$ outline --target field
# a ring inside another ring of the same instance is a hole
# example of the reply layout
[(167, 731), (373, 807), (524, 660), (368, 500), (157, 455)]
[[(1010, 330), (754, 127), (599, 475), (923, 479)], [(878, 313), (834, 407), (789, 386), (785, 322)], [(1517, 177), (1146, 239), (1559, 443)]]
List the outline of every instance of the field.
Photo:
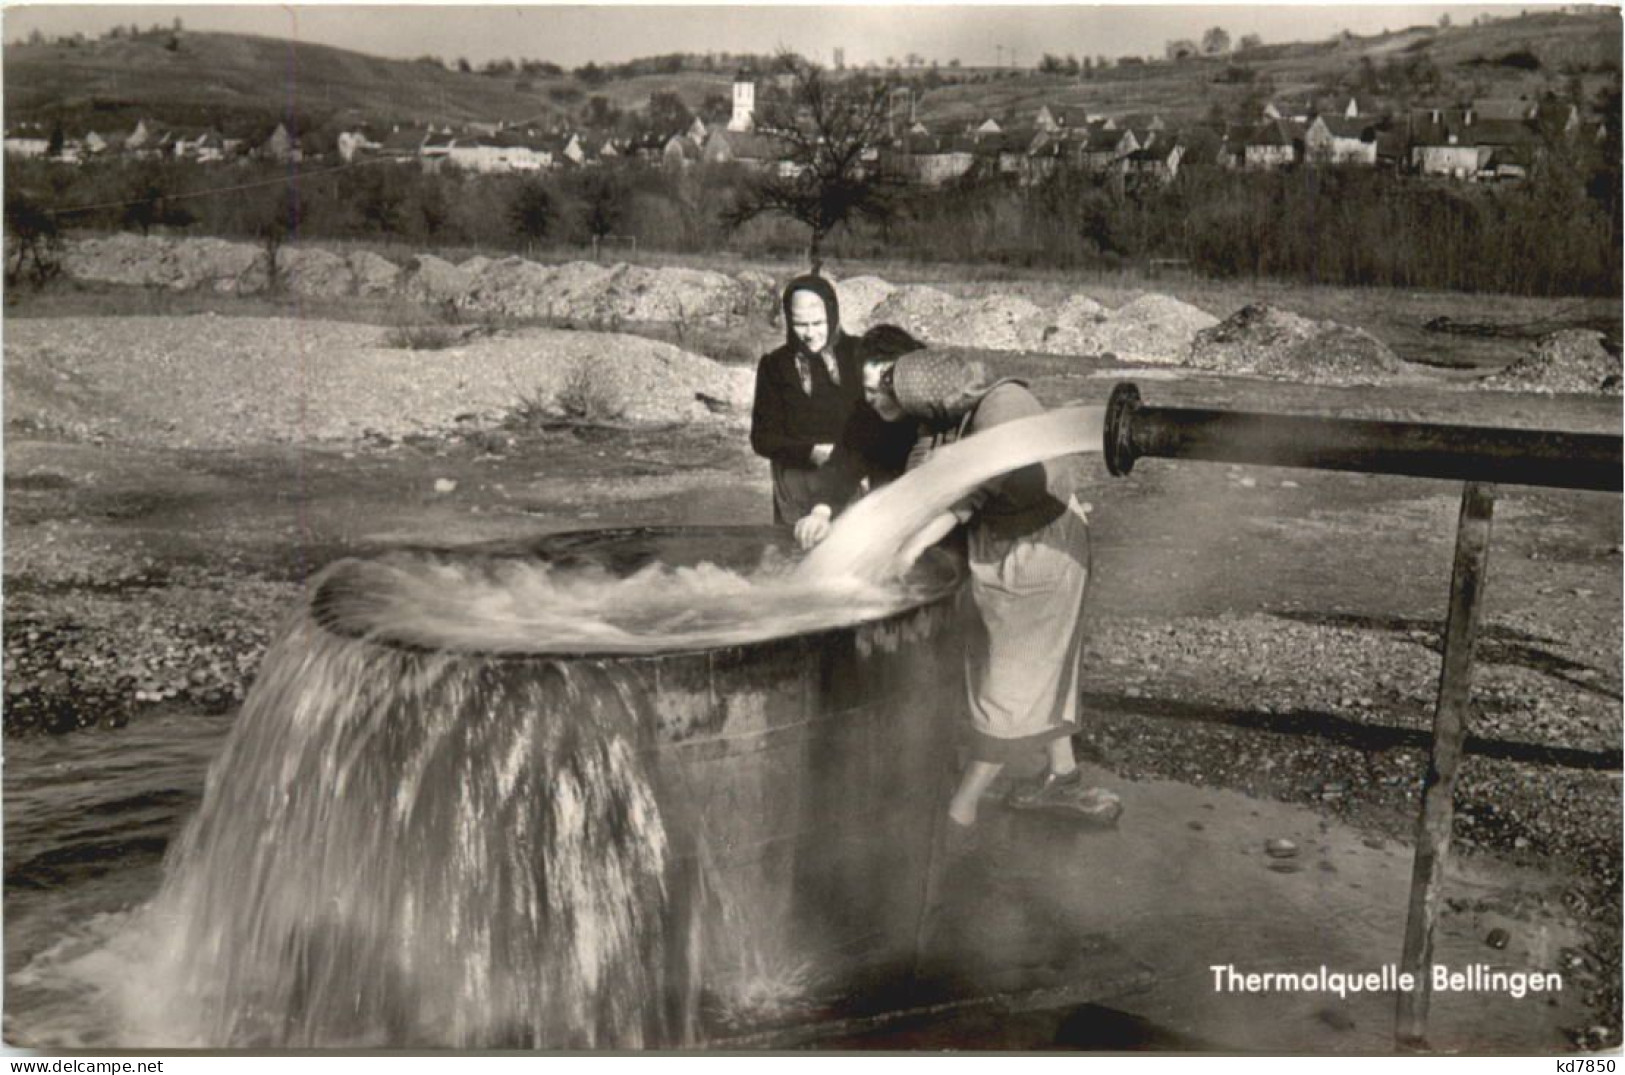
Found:
[[(8, 123), (63, 116), (92, 128), (132, 129), (137, 119), (157, 117), (170, 123), (263, 124), (265, 133), (283, 113), (296, 73), (302, 121), (311, 130), (365, 117), (372, 122), (547, 124), (580, 116), (592, 95), (629, 114), (645, 109), (654, 93), (673, 93), (708, 120), (725, 118), (728, 85), (742, 57), (713, 57), (706, 70), (691, 56), (679, 73), (655, 74), (611, 71), (590, 79), (582, 72), (449, 70), (450, 55), (428, 63), (386, 59), (318, 45), (244, 35), (157, 29), (95, 41), (7, 43), (5, 75)], [(1426, 63), (1440, 72), (1440, 97), (1536, 98), (1576, 77), (1588, 99), (1618, 75), (1618, 12), (1600, 10), (1570, 15), (1536, 12), (1474, 26), (1399, 28), (1378, 35), (1262, 46), (1219, 58), (1196, 58), (1177, 63), (1090, 57), (1103, 63), (1083, 77), (1046, 76), (1029, 67), (961, 68), (952, 57), (930, 57), (938, 66), (891, 68), (885, 73), (910, 81), (919, 95), (919, 116), (931, 125), (1033, 117), (1042, 105), (1117, 117), (1158, 115), (1175, 124), (1203, 123), (1215, 107), (1254, 118), (1253, 99), (1321, 95), (1402, 98), (1413, 91), (1406, 73), (1382, 70), (1382, 85), (1359, 84), (1361, 65)], [(1059, 40), (1056, 56), (1088, 54), (1087, 40)], [(1535, 57), (1534, 67), (1500, 62), (1513, 51)]]
[[(207, 371), (174, 428), (230, 430), (249, 407), (252, 356), (219, 345), (264, 331), (272, 352), (301, 324), (313, 342), (389, 328), (399, 309), (386, 302), (224, 296), (65, 285), (8, 295), (5, 452), (6, 730), (26, 739), (25, 765), (50, 766), (78, 741), (234, 709), (272, 632), (314, 570), (337, 557), (402, 545), (448, 546), (610, 526), (770, 521), (767, 465), (750, 454), (738, 409), (676, 422), (571, 419), (526, 408), (527, 383), (499, 384), (477, 415), (437, 427), (387, 426), (305, 443), (119, 435), (124, 413), (158, 413), (140, 397), (169, 382), (141, 362)], [(1225, 838), (1258, 842), (1272, 824), (1355, 857), (1318, 875), (1353, 919), (1363, 915), (1355, 858), (1381, 846), (1403, 872), (1424, 772), (1460, 487), (1446, 481), (1148, 460), (1122, 480), (1099, 469), (1091, 497), (1096, 545), (1085, 697), (1094, 720), (1084, 738), (1089, 757), (1138, 809), (1188, 839), (1202, 818)], [(1441, 1032), (1457, 1047), (1551, 1051), (1619, 1044), (1621, 525), (1618, 495), (1505, 487), (1499, 491), (1469, 743), (1457, 800), (1457, 849), (1476, 880), (1454, 895), (1443, 922), (1458, 953), (1471, 953), (1491, 924), (1512, 936), (1503, 958), (1560, 969), (1574, 985), (1551, 1013), (1505, 1004), (1474, 1013), (1445, 1005)], [(1100, 404), (1118, 381), (1136, 380), (1150, 403), (1619, 433), (1618, 397), (1479, 392), (1462, 384), (1519, 356), (1534, 336), (1568, 324), (1601, 327), (1618, 340), (1618, 303), (1339, 289), (870, 263), (830, 266), (843, 279), (869, 274), (973, 297), (999, 292), (1051, 305), (1081, 290), (1110, 308), (1148, 290), (1172, 295), (1221, 318), (1256, 300), (1366, 329), (1423, 370), (1422, 378), (1384, 387), (1332, 388), (1035, 353), (986, 352), (995, 369), (1028, 378), (1046, 404)], [(1218, 1047), (1343, 1051), (1382, 1049), (1379, 1007), (1355, 1030), (1294, 1006), (1278, 1027), (1211, 1002), (1193, 1007), (1190, 982), (1160, 984), (1125, 1009)], [(39, 950), (31, 904), (11, 904), (12, 884), (70, 884), (90, 868), (85, 845), (19, 855), (8, 815), (8, 974)], [(562, 349), (572, 334), (609, 359), (649, 342), (506, 324), (481, 348)], [(682, 342), (740, 368), (778, 332), (764, 321), (711, 328)], [(123, 380), (96, 382), (50, 364), (81, 333), (125, 362)], [(12, 402), (24, 387), (43, 405), (80, 416), (93, 434), (73, 437)], [(1063, 1011), (1018, 1019), (1024, 1048), (1065, 1041)], [(1241, 867), (1218, 843), (1188, 852), (1223, 878)], [(1437, 333), (1423, 327), (1434, 318), (1500, 327), (1488, 336)], [(420, 371), (440, 359), (412, 352), (394, 375), (430, 392)], [(787, 275), (787, 264), (710, 262), (703, 267)], [(1514, 1044), (1487, 1037), (1491, 1021), (1528, 1028)], [(171, 819), (196, 803), (196, 787), (176, 789)], [(344, 412), (346, 399), (311, 400), (310, 415)], [(672, 341), (671, 326), (626, 326), (626, 331)], [(150, 869), (163, 846), (125, 851)], [(992, 1031), (957, 1023), (961, 1046)], [(29, 342), (30, 365), (16, 363), (13, 338)], [(88, 729), (54, 739), (36, 733), (83, 725)], [(1248, 908), (1218, 900), (1240, 922)]]

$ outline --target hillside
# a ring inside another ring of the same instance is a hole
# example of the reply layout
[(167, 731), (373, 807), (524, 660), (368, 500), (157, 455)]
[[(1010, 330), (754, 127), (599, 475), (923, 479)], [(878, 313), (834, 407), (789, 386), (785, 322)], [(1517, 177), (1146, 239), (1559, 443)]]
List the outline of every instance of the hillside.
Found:
[[(1518, 17), (1475, 27), (1413, 27), (1379, 35), (1261, 47), (1227, 57), (1113, 66), (1083, 79), (1030, 73), (1024, 78), (948, 86), (923, 97), (920, 110), (927, 121), (1032, 115), (1041, 104), (1116, 117), (1156, 112), (1172, 123), (1199, 121), (1221, 113), (1231, 118), (1251, 114), (1250, 101), (1315, 98), (1355, 94), (1379, 107), (1399, 108), (1412, 101), (1445, 103), (1474, 98), (1536, 98), (1548, 91), (1566, 95), (1575, 76), (1588, 100), (1618, 79), (1622, 24), (1617, 10), (1577, 15), (1546, 14)], [(1437, 75), (1430, 85), (1427, 74), (1429, 68)]]
[[(60, 120), (69, 128), (117, 128), (147, 117), (174, 124), (250, 125), (294, 115), (306, 126), (355, 121), (435, 123), (581, 121), (593, 96), (622, 111), (644, 108), (653, 92), (675, 93), (691, 111), (727, 95), (728, 70), (690, 70), (589, 83), (566, 72), (549, 77), (518, 71), (497, 75), (449, 70), (439, 64), (378, 58), (342, 49), (253, 36), (186, 31), (87, 41), (7, 45), (3, 53), (7, 124)], [(1323, 98), (1356, 93), (1381, 109), (1488, 97), (1501, 98), (1581, 91), (1587, 101), (1618, 80), (1622, 30), (1618, 11), (1598, 10), (1575, 14), (1546, 13), (1509, 18), (1480, 26), (1403, 28), (1379, 35), (1259, 47), (1221, 59), (1120, 63), (1076, 77), (969, 68), (914, 69), (920, 118), (931, 124), (1031, 117), (1042, 104), (1113, 116), (1156, 113), (1173, 123), (1254, 116), (1261, 100)]]
[(81, 44), (7, 45), (3, 54), (7, 123), (60, 117), (67, 124), (118, 126), (151, 116), (172, 123), (244, 124), (293, 113), (309, 121), (352, 118), (410, 122), (527, 121), (555, 113), (542, 81), (520, 90), (514, 78), (499, 79), (448, 70), (436, 64), (384, 59), (336, 48), (247, 35), (184, 32), (171, 50), (168, 34), (94, 41)]

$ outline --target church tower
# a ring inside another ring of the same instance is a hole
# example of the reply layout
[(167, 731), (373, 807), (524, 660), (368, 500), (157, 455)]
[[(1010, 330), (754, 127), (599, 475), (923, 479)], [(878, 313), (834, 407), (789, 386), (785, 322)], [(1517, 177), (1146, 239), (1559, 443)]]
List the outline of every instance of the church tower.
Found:
[(728, 130), (737, 132), (750, 131), (754, 126), (755, 84), (754, 79), (750, 72), (742, 69), (735, 77), (732, 89), (733, 113), (728, 125)]

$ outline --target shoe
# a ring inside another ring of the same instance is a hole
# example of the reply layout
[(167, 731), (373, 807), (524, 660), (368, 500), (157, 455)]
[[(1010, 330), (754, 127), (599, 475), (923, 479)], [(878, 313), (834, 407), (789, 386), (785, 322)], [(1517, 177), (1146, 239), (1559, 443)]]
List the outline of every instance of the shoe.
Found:
[(1102, 788), (1092, 787), (1068, 795), (1055, 802), (1053, 809), (1058, 812), (1065, 812), (1091, 824), (1107, 826), (1115, 824), (1123, 810), (1120, 798), (1114, 793)]
[(1017, 810), (1039, 809), (1058, 804), (1064, 798), (1083, 787), (1083, 774), (1081, 769), (1075, 767), (1071, 772), (1061, 775), (1048, 770), (1043, 775), (1015, 788), (1006, 799), (1006, 805)]

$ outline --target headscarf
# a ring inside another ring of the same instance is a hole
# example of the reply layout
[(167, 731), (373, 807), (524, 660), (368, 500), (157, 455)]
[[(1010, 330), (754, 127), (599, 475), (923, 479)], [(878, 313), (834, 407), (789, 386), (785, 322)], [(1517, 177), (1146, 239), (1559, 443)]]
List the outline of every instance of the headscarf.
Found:
[(981, 360), (973, 358), (960, 348), (935, 346), (903, 355), (897, 360), (892, 373), (893, 390), (899, 403), (905, 412), (939, 429), (955, 425), (995, 388), (1004, 383), (1026, 384), (1015, 378), (991, 378)]
[(839, 302), (834, 287), (827, 279), (815, 274), (797, 276), (787, 284), (782, 296), (782, 303), (787, 341), (798, 354), (806, 353), (806, 349), (791, 327), (790, 308), (792, 295), (798, 291), (808, 291), (820, 297), (825, 307), (828, 331), (826, 348), (832, 347), (838, 338), (839, 320)]

